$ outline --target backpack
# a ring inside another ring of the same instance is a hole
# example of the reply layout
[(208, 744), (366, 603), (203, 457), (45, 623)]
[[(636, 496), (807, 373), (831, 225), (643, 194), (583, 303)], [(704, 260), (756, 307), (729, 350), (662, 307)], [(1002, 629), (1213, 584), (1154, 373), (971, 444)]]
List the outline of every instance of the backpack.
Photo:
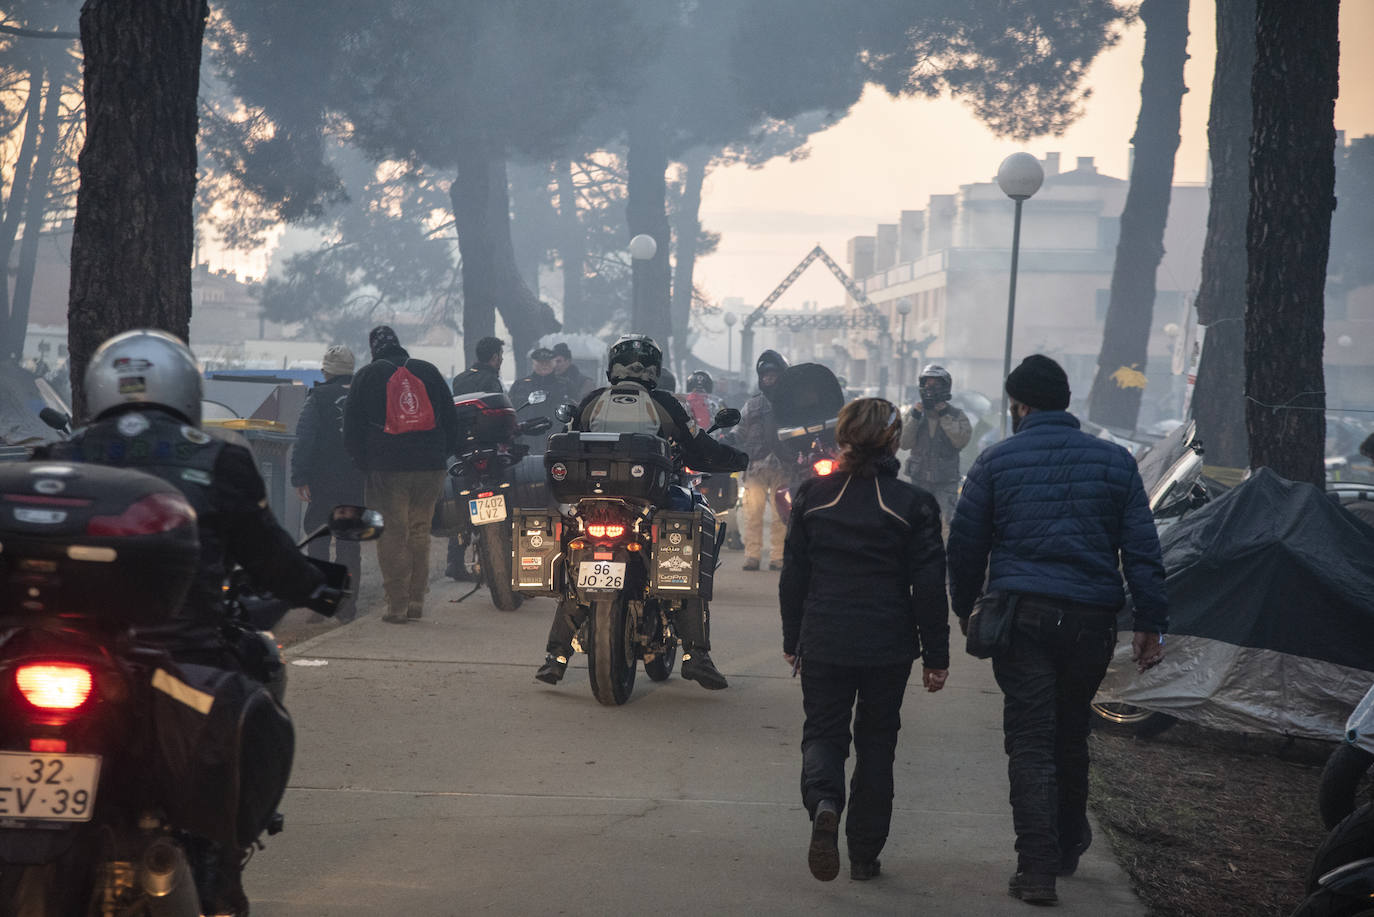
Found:
[(399, 366), (388, 380), (386, 392), (386, 408), (384, 432), (388, 434), (401, 434), (431, 430), (435, 428), (435, 416), (425, 385), (407, 368), (408, 360), (406, 365)]

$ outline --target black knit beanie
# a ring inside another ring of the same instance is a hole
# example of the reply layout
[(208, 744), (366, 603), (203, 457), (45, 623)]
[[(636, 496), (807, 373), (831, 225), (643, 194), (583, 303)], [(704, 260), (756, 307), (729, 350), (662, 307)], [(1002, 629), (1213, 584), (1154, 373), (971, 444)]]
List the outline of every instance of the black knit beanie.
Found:
[(378, 354), (386, 350), (400, 347), (399, 338), (391, 327), (386, 325), (379, 325), (371, 330), (369, 334), (369, 345), (372, 356), (376, 358)]
[(1024, 359), (1007, 377), (1005, 385), (1007, 394), (1013, 399), (1034, 409), (1047, 410), (1067, 410), (1071, 396), (1067, 375), (1061, 366), (1051, 358), (1040, 354), (1032, 354)]

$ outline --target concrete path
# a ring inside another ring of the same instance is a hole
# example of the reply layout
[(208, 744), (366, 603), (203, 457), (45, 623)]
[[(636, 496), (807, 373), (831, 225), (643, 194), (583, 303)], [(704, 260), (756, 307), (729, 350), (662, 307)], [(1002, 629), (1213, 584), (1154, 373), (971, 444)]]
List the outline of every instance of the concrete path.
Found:
[[(1000, 698), (988, 667), (956, 650), (948, 688), (933, 696), (920, 689), (918, 669), (906, 700), (896, 766), (896, 812), (879, 880), (814, 881), (805, 865), (809, 824), (799, 798), (800, 687), (781, 658), (775, 574), (740, 572), (741, 554), (727, 554), (713, 609), (713, 656), (732, 683), (729, 690), (711, 693), (677, 677), (654, 685), (641, 672), (632, 701), (620, 708), (601, 707), (591, 696), (580, 655), (557, 689), (534, 682), (553, 608), (552, 599), (530, 600), (517, 612), (496, 612), (481, 591), (459, 605), (451, 602), (468, 587), (436, 580), (425, 620), (402, 626), (382, 624), (375, 607), (360, 619), (291, 647), (288, 700), (298, 731), (297, 761), (283, 808), (288, 831), (269, 840), (245, 872), (255, 917), (368, 915), (565, 914), (857, 914), (1025, 915), (1031, 909), (1004, 892), (1015, 863), (1000, 726)], [(1060, 881), (1061, 915), (1144, 915), (1104, 841), (1085, 854), (1077, 877)]]

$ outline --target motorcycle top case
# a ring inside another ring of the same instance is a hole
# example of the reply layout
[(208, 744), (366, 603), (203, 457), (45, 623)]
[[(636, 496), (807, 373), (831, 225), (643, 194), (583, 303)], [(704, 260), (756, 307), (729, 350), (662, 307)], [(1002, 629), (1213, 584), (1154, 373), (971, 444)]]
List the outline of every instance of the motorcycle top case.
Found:
[(143, 472), (80, 463), (38, 462), (0, 465), (0, 615), (10, 618), (69, 617), (95, 619), (118, 626), (151, 625), (171, 619), (183, 602), (197, 570), (200, 550), (194, 511), (173, 485)]
[(673, 465), (668, 442), (654, 435), (641, 433), (585, 433), (571, 432), (553, 435), (550, 439), (544, 462), (554, 499), (561, 503), (574, 503), (589, 497), (618, 497), (660, 505), (666, 502)]
[(517, 415), (508, 396), (502, 393), (480, 393), (455, 396), (454, 401), (461, 429), (466, 430), (469, 440), (485, 444), (511, 443), (514, 439), (517, 423)]

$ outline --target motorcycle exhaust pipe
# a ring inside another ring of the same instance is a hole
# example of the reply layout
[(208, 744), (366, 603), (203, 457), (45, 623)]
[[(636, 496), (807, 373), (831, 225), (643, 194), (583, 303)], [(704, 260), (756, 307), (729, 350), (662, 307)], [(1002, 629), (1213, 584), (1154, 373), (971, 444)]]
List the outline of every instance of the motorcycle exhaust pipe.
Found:
[(151, 917), (199, 917), (200, 905), (193, 877), (184, 852), (179, 844), (168, 838), (158, 838), (147, 847), (142, 857), (140, 879)]

